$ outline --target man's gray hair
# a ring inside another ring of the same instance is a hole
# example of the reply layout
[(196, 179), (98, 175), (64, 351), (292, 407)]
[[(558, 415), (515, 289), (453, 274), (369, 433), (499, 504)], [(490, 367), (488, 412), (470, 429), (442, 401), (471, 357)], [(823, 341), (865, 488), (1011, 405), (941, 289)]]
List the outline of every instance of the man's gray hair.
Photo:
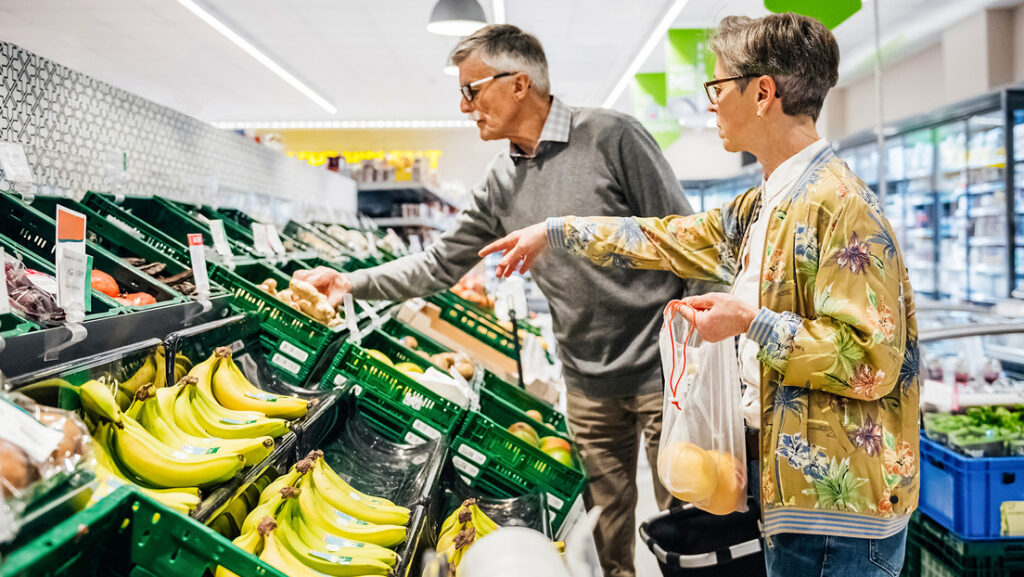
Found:
[(547, 61), (540, 41), (534, 36), (513, 25), (505, 24), (495, 24), (486, 26), (460, 41), (451, 54), (451, 62), (457, 66), (474, 54), (478, 55), (484, 63), (498, 73), (509, 72), (526, 74), (531, 80), (533, 88), (542, 96), (548, 96), (550, 92)]
[[(756, 19), (740, 16), (731, 16), (723, 19), (711, 41), (711, 48), (727, 70), (735, 75), (770, 76), (775, 80), (785, 114), (792, 116), (807, 115), (816, 121), (828, 92), (838, 81), (839, 48), (833, 33), (815, 19), (791, 13), (781, 13)], [(750, 78), (738, 81), (740, 89), (745, 90)]]

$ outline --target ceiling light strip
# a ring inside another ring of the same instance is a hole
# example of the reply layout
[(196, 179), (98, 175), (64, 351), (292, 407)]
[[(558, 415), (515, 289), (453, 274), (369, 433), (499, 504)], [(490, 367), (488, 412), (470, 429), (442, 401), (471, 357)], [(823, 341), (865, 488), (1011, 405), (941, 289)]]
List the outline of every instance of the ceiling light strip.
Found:
[(331, 103), (276, 62), (269, 56), (257, 48), (246, 39), (193, 0), (176, 0), (180, 4), (236, 45), (319, 106), (331, 114), (335, 114), (338, 110)]
[(431, 129), (454, 128), (475, 128), (476, 124), (469, 120), (366, 120), (362, 121), (354, 120), (347, 121), (333, 120), (324, 121), (227, 121), (211, 123), (217, 128), (233, 130), (258, 129)]
[(603, 109), (613, 107), (641, 67), (667, 32), (688, 2), (688, 0), (674, 0), (665, 13), (651, 32), (647, 40), (626, 69), (622, 76), (605, 99), (602, 105)]
[(506, 24), (506, 17), (505, 0), (492, 0), (492, 15), (495, 24)]

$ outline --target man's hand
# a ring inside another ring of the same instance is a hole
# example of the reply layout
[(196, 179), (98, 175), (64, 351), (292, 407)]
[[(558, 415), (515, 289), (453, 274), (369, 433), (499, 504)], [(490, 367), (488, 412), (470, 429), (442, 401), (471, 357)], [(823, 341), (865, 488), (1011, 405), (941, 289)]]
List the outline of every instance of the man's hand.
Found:
[(351, 284), (345, 275), (329, 267), (321, 266), (311, 270), (298, 270), (292, 275), (295, 279), (309, 282), (320, 292), (326, 295), (332, 307), (337, 308), (343, 300), (345, 294), (351, 293), (352, 288)]
[(710, 293), (703, 295), (684, 298), (682, 302), (691, 305), (696, 311), (696, 330), (702, 339), (709, 342), (717, 342), (747, 332), (759, 309), (728, 293)]
[(499, 279), (508, 277), (518, 269), (521, 274), (528, 271), (536, 258), (547, 249), (547, 226), (545, 221), (513, 232), (483, 248), (478, 254), (481, 257), (497, 252), (506, 251), (499, 263), (496, 270), (496, 275)]

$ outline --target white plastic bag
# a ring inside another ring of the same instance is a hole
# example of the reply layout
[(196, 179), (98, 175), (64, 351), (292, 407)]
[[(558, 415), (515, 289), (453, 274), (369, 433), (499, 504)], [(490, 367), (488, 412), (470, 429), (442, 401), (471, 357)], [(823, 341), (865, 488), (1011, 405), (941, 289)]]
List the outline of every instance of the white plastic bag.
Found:
[(722, 515), (737, 511), (746, 511), (747, 477), (740, 384), (735, 346), (732, 338), (715, 343), (701, 341), (691, 321), (692, 308), (678, 300), (669, 303), (664, 312), (664, 320), (660, 335), (660, 345), (665, 383), (662, 432), (659, 446), (658, 471), (660, 480), (667, 490), (676, 497), (710, 513)]

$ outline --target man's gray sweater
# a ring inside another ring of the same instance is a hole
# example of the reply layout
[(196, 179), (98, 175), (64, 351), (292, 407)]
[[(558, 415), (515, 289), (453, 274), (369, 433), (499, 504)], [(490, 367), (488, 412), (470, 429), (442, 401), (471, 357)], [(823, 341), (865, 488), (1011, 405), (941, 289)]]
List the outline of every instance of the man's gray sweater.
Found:
[[(504, 151), (491, 162), (485, 178), (474, 190), (470, 204), (457, 218), (454, 225), (424, 252), (349, 275), (355, 298), (399, 300), (436, 293), (452, 286), (481, 259), (476, 255), (483, 246), (517, 229), (559, 216), (650, 216), (684, 215), (692, 212), (673, 173), (651, 135), (632, 117), (606, 110), (574, 108), (568, 142), (545, 142), (535, 158), (514, 158)], [(562, 251), (549, 251), (535, 261), (532, 275), (548, 301), (568, 389), (590, 397), (622, 397), (659, 392), (662, 386), (658, 340), (663, 308), (670, 300), (686, 296), (686, 282), (670, 272), (601, 267)]]

